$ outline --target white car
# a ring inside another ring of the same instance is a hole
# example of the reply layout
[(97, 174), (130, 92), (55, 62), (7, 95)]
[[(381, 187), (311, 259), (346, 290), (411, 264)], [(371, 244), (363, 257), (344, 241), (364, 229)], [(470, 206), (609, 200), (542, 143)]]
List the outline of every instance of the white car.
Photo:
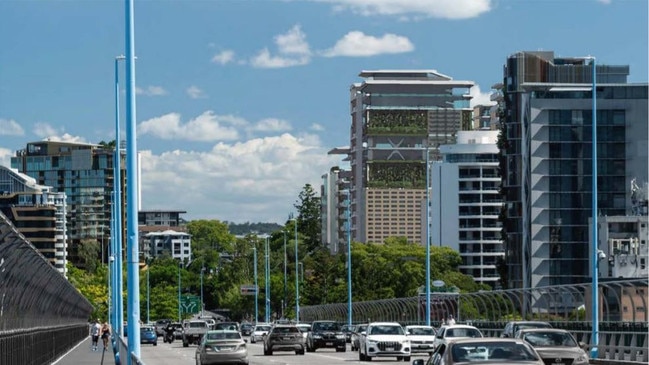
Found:
[(435, 334), (435, 330), (432, 326), (420, 325), (411, 325), (405, 327), (405, 331), (409, 338), (411, 343), (411, 353), (425, 353), (432, 354), (434, 347)]
[(444, 325), (439, 328), (435, 337), (434, 344), (434, 348), (436, 348), (442, 344), (446, 344), (450, 339), (473, 338), (482, 338), (484, 337), (480, 330), (474, 326), (466, 325)]
[(409, 362), (411, 357), (411, 343), (403, 328), (399, 323), (393, 322), (376, 322), (368, 324), (365, 335), (360, 337), (359, 350), (359, 361), (370, 361), (375, 357), (396, 357), (398, 361), (404, 361)]
[(269, 333), (272, 327), (270, 324), (266, 323), (259, 323), (255, 325), (253, 330), (250, 336), (250, 341), (251, 343), (255, 343), (258, 341), (262, 342), (264, 341), (264, 337)]
[(309, 333), (311, 330), (311, 325), (307, 323), (300, 323), (296, 324), (296, 326), (302, 333), (306, 341), (306, 339), (308, 335), (308, 331)]

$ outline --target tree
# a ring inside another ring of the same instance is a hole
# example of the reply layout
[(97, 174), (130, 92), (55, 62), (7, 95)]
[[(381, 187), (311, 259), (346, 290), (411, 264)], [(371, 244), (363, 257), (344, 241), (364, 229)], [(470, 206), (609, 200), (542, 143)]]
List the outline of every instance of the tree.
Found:
[(298, 210), (298, 215), (297, 219), (298, 223), (298, 229), (301, 234), (305, 236), (305, 244), (308, 252), (313, 252), (321, 246), (321, 241), (320, 237), (321, 233), (321, 228), (320, 207), (321, 201), (310, 184), (306, 184), (299, 195), (299, 199), (294, 206)]
[(81, 262), (83, 262), (85, 267), (88, 272), (93, 273), (96, 271), (99, 263), (99, 258), (100, 246), (99, 242), (95, 239), (83, 239), (78, 246), (78, 255)]

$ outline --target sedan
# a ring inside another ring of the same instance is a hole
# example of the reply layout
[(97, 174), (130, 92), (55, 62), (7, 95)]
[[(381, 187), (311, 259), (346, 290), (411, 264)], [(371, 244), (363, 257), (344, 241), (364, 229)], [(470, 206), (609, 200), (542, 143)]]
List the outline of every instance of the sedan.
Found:
[(144, 326), (140, 327), (140, 344), (152, 344), (157, 347), (157, 338), (158, 338), (155, 327), (153, 326)]
[(544, 363), (534, 348), (524, 341), (520, 339), (502, 338), (466, 338), (462, 339), (457, 339), (440, 344), (432, 355), (427, 361), (423, 359), (417, 359), (412, 362), (412, 365), (449, 365), (463, 363), (471, 363), (471, 365), (484, 364), (501, 364), (538, 365), (544, 365)]
[(250, 336), (250, 341), (251, 343), (255, 343), (258, 341), (263, 341), (265, 337), (270, 330), (271, 329), (271, 325), (266, 323), (260, 323), (255, 326)]
[(195, 353), (196, 365), (219, 364), (249, 364), (248, 353), (245, 340), (241, 337), (240, 331), (234, 330), (209, 330), (203, 337), (197, 348)]
[(478, 328), (468, 325), (444, 325), (439, 328), (435, 337), (434, 342), (434, 348), (436, 348), (442, 344), (446, 343), (450, 340), (462, 338), (480, 338), (484, 337)]
[(567, 364), (578, 365), (585, 365), (589, 363), (589, 359), (587, 354), (583, 349), (587, 345), (578, 343), (570, 332), (562, 329), (540, 328), (524, 329), (517, 332), (516, 336), (532, 345), (539, 354), (546, 364), (557, 365), (563, 365)]

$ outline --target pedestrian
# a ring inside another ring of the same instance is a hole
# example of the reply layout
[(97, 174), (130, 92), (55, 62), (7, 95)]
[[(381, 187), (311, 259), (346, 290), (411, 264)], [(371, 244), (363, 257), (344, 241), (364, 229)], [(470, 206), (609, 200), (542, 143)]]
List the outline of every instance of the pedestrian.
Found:
[(90, 333), (92, 341), (91, 347), (93, 351), (97, 351), (98, 340), (100, 335), (101, 329), (101, 327), (99, 319), (96, 319), (91, 325), (90, 329)]
[(110, 325), (106, 322), (105, 321), (101, 328), (100, 335), (103, 341), (104, 349), (105, 352), (107, 345), (108, 347), (108, 340), (111, 334), (111, 330)]
[(448, 323), (446, 324), (451, 325), (455, 325), (456, 323), (454, 318), (452, 314), (449, 316)]

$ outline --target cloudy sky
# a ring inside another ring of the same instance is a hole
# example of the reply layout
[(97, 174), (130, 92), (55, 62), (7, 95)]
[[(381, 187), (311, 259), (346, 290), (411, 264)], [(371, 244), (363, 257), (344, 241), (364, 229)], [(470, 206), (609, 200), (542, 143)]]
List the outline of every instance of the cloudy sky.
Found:
[[(348, 96), (350, 84), (361, 81), (358, 75), (364, 69), (433, 69), (459, 80), (475, 81), (475, 102), (487, 101), (490, 86), (502, 80), (502, 67), (508, 55), (523, 50), (554, 50), (557, 56), (596, 56), (600, 64), (630, 64), (630, 82), (647, 82), (647, 0), (575, 0), (555, 1), (533, 0), (217, 0), (135, 1), (135, 29), (137, 101), (136, 117), (138, 149), (142, 151), (142, 209), (187, 210), (187, 219), (217, 219), (238, 222), (284, 222), (305, 183), (319, 187), (321, 176), (335, 165), (345, 166), (337, 156), (326, 156), (329, 148), (348, 145), (350, 122)], [(114, 59), (124, 52), (124, 0), (34, 0), (30, 1), (0, 0), (0, 164), (9, 165), (9, 157), (28, 143), (48, 138), (95, 143), (114, 139)], [(124, 68), (120, 61), (122, 118), (124, 122)]]

